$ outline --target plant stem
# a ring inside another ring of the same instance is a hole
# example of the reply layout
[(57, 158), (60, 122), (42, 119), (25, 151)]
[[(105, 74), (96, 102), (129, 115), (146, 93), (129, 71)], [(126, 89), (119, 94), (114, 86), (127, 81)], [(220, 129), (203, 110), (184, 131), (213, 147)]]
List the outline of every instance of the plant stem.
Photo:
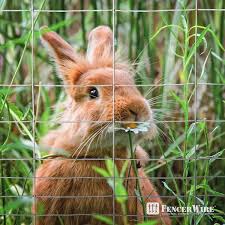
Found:
[[(129, 44), (129, 58), (131, 61), (132, 57), (133, 41), (133, 36), (132, 38), (133, 34), (133, 30), (134, 18), (134, 13), (132, 12), (130, 12), (130, 33), (129, 37), (130, 35)], [(129, 2), (130, 6), (131, 11), (132, 10), (134, 6), (134, 0), (130, 0)]]
[[(115, 34), (116, 40), (118, 37), (118, 32), (120, 21), (120, 14), (121, 13), (117, 12), (116, 17), (116, 29)], [(120, 0), (117, 0), (116, 9), (120, 9)]]
[[(5, 204), (5, 198), (6, 197), (2, 197), (2, 201), (3, 213), (4, 214), (3, 217), (3, 225), (6, 225), (6, 219)], [(1, 192), (3, 196), (5, 196), (5, 183), (3, 178), (2, 177), (1, 186), (1, 190), (2, 188)], [(1, 176), (4, 177), (4, 170), (3, 161), (1, 163)], [(3, 158), (3, 154), (1, 151), (1, 158), (3, 159), (4, 157)]]
[[(81, 19), (82, 33), (83, 45), (83, 49), (85, 49), (86, 43), (86, 35), (85, 20), (85, 13), (83, 12), (81, 12)], [(84, 10), (84, 4), (83, 0), (80, 1), (81, 9)]]
[(95, 11), (93, 11), (94, 16), (93, 14), (94, 20), (94, 27), (97, 27), (99, 23), (98, 14), (97, 10), (96, 12), (97, 8), (97, 2), (94, 0), (91, 1), (92, 6)]
[(123, 203), (121, 203), (121, 205), (123, 216), (123, 221), (124, 225), (128, 225), (127, 214), (126, 209), (126, 205)]
[(142, 205), (144, 220), (146, 220), (146, 209), (145, 204), (141, 191), (141, 189), (138, 177), (138, 173), (135, 159), (133, 148), (132, 137), (132, 135), (130, 131), (128, 132), (129, 140), (130, 148), (131, 156), (131, 160), (132, 158), (131, 162), (134, 172), (136, 179), (137, 177), (136, 183), (136, 187), (140, 196), (137, 196), (141, 198), (140, 199)]

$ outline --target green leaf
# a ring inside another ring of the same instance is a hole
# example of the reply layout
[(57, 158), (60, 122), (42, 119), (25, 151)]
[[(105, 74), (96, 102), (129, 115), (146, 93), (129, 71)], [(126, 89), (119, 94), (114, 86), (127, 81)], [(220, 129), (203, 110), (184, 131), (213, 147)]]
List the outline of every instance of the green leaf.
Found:
[(165, 188), (170, 191), (173, 195), (177, 197), (179, 200), (180, 201), (185, 205), (184, 201), (180, 198), (179, 199), (179, 195), (178, 197), (177, 194), (164, 182), (162, 182)]
[(198, 190), (199, 189), (207, 190), (208, 192), (216, 196), (219, 196), (224, 197), (225, 195), (224, 193), (222, 193), (215, 191), (207, 184), (199, 184), (201, 185), (197, 185), (196, 189)]
[(225, 149), (222, 150), (211, 156), (210, 155), (209, 164), (210, 164), (214, 162), (216, 160), (224, 153)]
[(138, 190), (136, 189), (135, 188), (135, 193), (139, 201), (140, 203), (141, 201), (141, 196)]
[(22, 119), (23, 115), (23, 112), (21, 111), (20, 110), (14, 103), (9, 103), (9, 105), (10, 111), (11, 109), (14, 113), (15, 114), (16, 114), (19, 119)]
[(187, 59), (185, 63), (185, 67), (188, 65), (192, 57), (195, 53), (197, 48), (198, 48), (202, 41), (203, 41), (204, 37), (209, 30), (210, 30), (209, 26), (207, 26), (200, 35), (197, 39), (197, 40), (192, 47), (188, 56), (187, 55)]
[(93, 169), (94, 170), (99, 174), (104, 177), (110, 177), (110, 174), (105, 170), (101, 168), (94, 166), (92, 167)]
[(115, 176), (114, 175), (114, 165), (112, 160), (111, 159), (107, 159), (105, 163), (106, 163), (106, 166), (107, 170), (111, 177)]
[(190, 157), (195, 154), (197, 149), (198, 149), (199, 145), (195, 145), (197, 146), (193, 146), (190, 150), (186, 152), (186, 156), (185, 154), (184, 157), (186, 159), (192, 158)]
[(123, 165), (121, 170), (120, 175), (121, 179), (123, 177), (125, 177), (125, 175), (129, 162), (130, 161), (126, 160)]
[(32, 202), (32, 198), (26, 197), (24, 197), (18, 200), (12, 201), (8, 203), (3, 207), (5, 208), (1, 207), (0, 208), (0, 213), (2, 214), (6, 212), (10, 212), (9, 211), (17, 209), (25, 205), (33, 203)]
[(106, 216), (95, 214), (97, 215), (93, 215), (93, 217), (100, 221), (106, 223), (104, 224), (113, 225), (113, 221), (112, 218)]
[[(119, 173), (117, 168), (114, 164), (113, 160), (109, 159), (107, 159), (106, 162), (106, 166), (109, 174), (113, 177), (113, 176), (118, 177), (119, 177)], [(114, 174), (115, 172), (115, 176)]]
[(122, 203), (126, 202), (128, 198), (127, 196), (128, 194), (127, 195), (127, 190), (125, 188), (122, 183), (118, 182), (117, 181), (115, 187), (116, 201), (120, 202), (118, 203)]
[(173, 91), (170, 92), (171, 94), (174, 98), (181, 106), (183, 109), (184, 107), (184, 101)]
[[(217, 215), (213, 216), (213, 218), (218, 220), (219, 221), (223, 223), (225, 223), (225, 219), (221, 216), (220, 215)], [(216, 224), (215, 222), (214, 224)]]
[(137, 224), (139, 225), (156, 225), (158, 222), (155, 220), (150, 220), (152, 221), (147, 221), (140, 223)]

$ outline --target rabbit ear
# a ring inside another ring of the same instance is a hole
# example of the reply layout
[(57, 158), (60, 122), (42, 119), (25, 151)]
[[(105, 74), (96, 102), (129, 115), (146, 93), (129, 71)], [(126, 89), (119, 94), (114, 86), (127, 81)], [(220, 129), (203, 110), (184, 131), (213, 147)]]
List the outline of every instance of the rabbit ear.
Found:
[(41, 32), (42, 40), (44, 45), (47, 46), (50, 51), (51, 56), (53, 57), (56, 63), (57, 68), (58, 66), (59, 73), (62, 79), (67, 83), (72, 79), (70, 77), (71, 71), (76, 65), (79, 58), (75, 53), (73, 48), (56, 33), (52, 31), (50, 31), (48, 27), (43, 27), (41, 28)]
[(88, 40), (87, 59), (91, 64), (96, 63), (101, 60), (107, 58), (112, 57), (113, 51), (113, 35), (112, 31), (109, 27), (105, 26), (98, 26), (98, 27), (94, 29), (90, 32)]

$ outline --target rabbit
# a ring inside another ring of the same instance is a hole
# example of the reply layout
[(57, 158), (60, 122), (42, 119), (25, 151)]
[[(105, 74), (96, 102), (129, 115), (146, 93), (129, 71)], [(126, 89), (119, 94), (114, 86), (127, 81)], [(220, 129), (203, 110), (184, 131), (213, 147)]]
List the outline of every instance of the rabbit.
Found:
[[(113, 191), (105, 179), (96, 172), (93, 166), (105, 169), (105, 161), (101, 159), (115, 157), (115, 164), (120, 172), (125, 162), (129, 157), (129, 144), (128, 135), (124, 130), (129, 127), (136, 127), (136, 123), (145, 122), (149, 124), (148, 131), (134, 135), (134, 143), (146, 138), (151, 139), (156, 135), (157, 131), (153, 117), (153, 113), (147, 101), (140, 93), (134, 83), (134, 71), (128, 62), (116, 58), (114, 64), (113, 37), (113, 31), (108, 26), (98, 26), (90, 32), (88, 39), (88, 46), (86, 56), (80, 55), (65, 41), (56, 33), (46, 27), (42, 29), (42, 40), (44, 45), (49, 51), (55, 62), (60, 78), (64, 81), (67, 98), (64, 103), (64, 108), (61, 118), (65, 121), (71, 121), (71, 123), (63, 123), (55, 130), (50, 131), (40, 142), (53, 153), (55, 149), (60, 149), (66, 152), (70, 157), (68, 158), (61, 155), (45, 160), (36, 171), (33, 193), (35, 200), (32, 209), (36, 217), (36, 225), (53, 225), (62, 224), (66, 225), (87, 224), (96, 225), (105, 224), (95, 218), (92, 214), (108, 215), (111, 219), (115, 214), (115, 224), (123, 224), (123, 218), (120, 206), (113, 198)], [(145, 202), (157, 202), (161, 205), (163, 204), (156, 190), (144, 172), (144, 163), (147, 156), (144, 150), (139, 145), (135, 154), (139, 159), (138, 172), (141, 190)], [(135, 195), (136, 179), (129, 179), (127, 186), (128, 197), (127, 206), (127, 213), (130, 225), (143, 220), (143, 210), (140, 202)], [(161, 213), (151, 219), (157, 220), (158, 224), (171, 224), (170, 218), (167, 214)], [(126, 172), (126, 176), (135, 177), (133, 168), (130, 173)], [(113, 152), (113, 141), (115, 150)], [(113, 139), (113, 131), (115, 135)]]

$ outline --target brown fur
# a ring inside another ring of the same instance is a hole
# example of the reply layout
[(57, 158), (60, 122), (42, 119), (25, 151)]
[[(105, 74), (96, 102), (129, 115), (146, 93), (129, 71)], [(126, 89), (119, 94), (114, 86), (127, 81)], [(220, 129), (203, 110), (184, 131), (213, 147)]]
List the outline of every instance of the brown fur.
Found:
[[(90, 33), (88, 49), (86, 58), (76, 54), (70, 45), (53, 32), (44, 32), (43, 40), (51, 50), (61, 76), (65, 83), (68, 96), (62, 116), (62, 120), (71, 121), (71, 123), (62, 123), (59, 128), (51, 132), (43, 139), (42, 144), (48, 147), (53, 152), (57, 149), (61, 149), (69, 154), (71, 158), (59, 157), (45, 161), (36, 172), (36, 178), (34, 187), (35, 203), (32, 210), (37, 216), (36, 225), (58, 225), (61, 219), (65, 225), (85, 224), (100, 225), (99, 221), (93, 218), (92, 214), (115, 215), (115, 224), (123, 224), (122, 211), (119, 204), (113, 201), (113, 193), (105, 178), (101, 177), (93, 169), (93, 165), (105, 169), (105, 161), (100, 159), (107, 157), (113, 157), (112, 133), (108, 132), (113, 120), (120, 124), (132, 121), (139, 122), (150, 121), (150, 129), (145, 135), (141, 134), (135, 135), (134, 140), (138, 141), (143, 138), (152, 138), (156, 131), (152, 113), (150, 108), (135, 86), (129, 64), (117, 63), (113, 66), (112, 47), (112, 31), (107, 27), (101, 26), (96, 28)], [(128, 215), (134, 215), (129, 218), (129, 224), (136, 224), (135, 220), (143, 220), (142, 207), (135, 194), (136, 181), (134, 174), (131, 168), (131, 173), (127, 174), (124, 182), (127, 187), (129, 198), (127, 203)], [(145, 202), (153, 201), (162, 204), (161, 200), (153, 186), (145, 174), (142, 167), (138, 171), (141, 187)], [(127, 134), (120, 131), (115, 133), (115, 158), (128, 159), (128, 147)], [(93, 100), (89, 98), (88, 93), (92, 86), (97, 86), (99, 93), (99, 98)], [(158, 224), (171, 224), (168, 215), (160, 215), (154, 219), (158, 219)], [(143, 149), (139, 148), (137, 154), (142, 164), (146, 156)], [(115, 160), (117, 168), (121, 170), (124, 160)], [(86, 121), (102, 121), (98, 123)], [(113, 212), (113, 204), (115, 204), (115, 212)], [(99, 160), (92, 159), (99, 158)]]

